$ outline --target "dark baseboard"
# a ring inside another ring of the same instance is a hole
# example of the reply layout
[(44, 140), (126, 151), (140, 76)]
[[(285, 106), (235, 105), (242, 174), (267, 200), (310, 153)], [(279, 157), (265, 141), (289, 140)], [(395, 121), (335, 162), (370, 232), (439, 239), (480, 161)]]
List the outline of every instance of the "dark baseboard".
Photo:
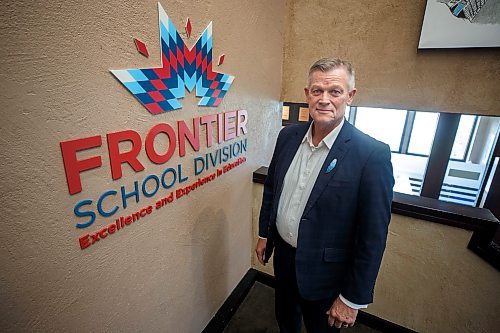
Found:
[(274, 289), (275, 287), (275, 280), (274, 276), (268, 274), (257, 270), (255, 270), (257, 273), (256, 277), (256, 281), (268, 286)]
[[(274, 277), (270, 275), (251, 268), (247, 272), (240, 282), (229, 296), (203, 331), (203, 333), (221, 333), (227, 325), (238, 308), (241, 304), (256, 281), (266, 285), (274, 289), (275, 283)], [(358, 315), (358, 321), (362, 324), (385, 333), (417, 333), (417, 332), (373, 315), (362, 311), (360, 311)]]
[(258, 271), (254, 269), (249, 269), (245, 275), (232, 292), (202, 332), (205, 333), (221, 333), (227, 325), (238, 308), (247, 295), (256, 280), (257, 273)]
[(391, 322), (373, 315), (369, 313), (363, 311), (359, 311), (357, 319), (360, 323), (367, 326), (385, 333), (416, 333), (418, 332), (410, 329)]

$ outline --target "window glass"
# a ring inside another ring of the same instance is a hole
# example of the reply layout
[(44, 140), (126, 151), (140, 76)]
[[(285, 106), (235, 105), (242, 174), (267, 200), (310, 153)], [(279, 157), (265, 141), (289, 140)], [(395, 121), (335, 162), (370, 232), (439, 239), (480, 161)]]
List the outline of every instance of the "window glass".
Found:
[(451, 156), (452, 159), (465, 160), (468, 148), (469, 140), (473, 133), (474, 123), (477, 116), (471, 115), (461, 115), (458, 129), (454, 144), (452, 149)]
[(401, 139), (405, 123), (407, 110), (388, 109), (361, 107), (357, 107), (355, 123), (355, 126), (367, 134), (379, 140), (388, 144), (393, 152), (398, 152), (400, 147)]
[(424, 177), (425, 177), (426, 169), (436, 130), (439, 114), (432, 112), (411, 111), (414, 113), (413, 124), (407, 131), (412, 131), (409, 133), (405, 133), (405, 137), (409, 137), (407, 152), (410, 154), (393, 154), (393, 161), (394, 175), (396, 183), (394, 190), (398, 192), (415, 195), (420, 195)]
[(439, 116), (439, 113), (429, 112), (415, 112), (415, 116), (410, 136), (410, 139), (408, 147), (408, 153), (412, 154), (423, 155), (427, 156), (430, 154), (435, 133)]
[(424, 177), (429, 157), (427, 156), (411, 155), (396, 153), (392, 153), (391, 160), (393, 167), (393, 171), (395, 182), (394, 191), (397, 192), (413, 195), (420, 195)]
[[(452, 159), (467, 155), (466, 147), (469, 140), (465, 130), (460, 131), (460, 125), (471, 133), (474, 120), (470, 118), (475, 116), (462, 115), (461, 119), (453, 147), (463, 147), (456, 149), (457, 155), (452, 153), (448, 164), (440, 194), (440, 200), (473, 206), (476, 204), (488, 164), (492, 155), (492, 150), (497, 139), (499, 131), (500, 117), (479, 116), (477, 120), (477, 127), (476, 132), (471, 141), (468, 156), (462, 160)], [(464, 123), (461, 122), (464, 117)]]
[(350, 115), (350, 106), (346, 106), (344, 118), (348, 121), (351, 119), (349, 119)]

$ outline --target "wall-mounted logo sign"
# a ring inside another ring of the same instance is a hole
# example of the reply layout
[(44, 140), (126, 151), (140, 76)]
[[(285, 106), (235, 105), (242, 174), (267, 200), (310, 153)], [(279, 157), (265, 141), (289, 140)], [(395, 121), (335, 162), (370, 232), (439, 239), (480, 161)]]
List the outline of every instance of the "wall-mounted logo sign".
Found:
[[(158, 2), (162, 66), (157, 68), (111, 70), (114, 76), (153, 114), (157, 114), (181, 108), (179, 99), (184, 97), (186, 88), (190, 93), (196, 87), (196, 96), (201, 97), (198, 106), (219, 106), (235, 77), (212, 71), (212, 23), (210, 23), (192, 48), (187, 46), (161, 5)], [(188, 20), (189, 28), (192, 24)]]
[[(191, 192), (199, 190), (246, 162), (247, 139), (243, 136), (247, 134), (248, 112), (244, 109), (200, 115), (191, 119), (179, 119), (173, 124), (162, 122), (152, 124), (147, 133), (130, 129), (63, 141), (60, 145), (69, 194), (74, 195), (85, 192), (87, 183), (82, 174), (98, 168), (107, 168), (109, 178), (116, 182), (124, 177), (123, 168), (139, 173), (145, 171), (149, 165), (165, 165), (161, 170), (143, 175), (142, 179), (128, 179), (99, 194), (95, 193), (76, 202), (73, 208), (76, 228), (83, 229), (93, 226), (96, 221), (113, 217), (113, 221), (107, 221), (105, 225), (100, 224), (98, 228), (79, 237), (80, 249), (86, 249), (120, 230), (128, 230), (127, 226), (148, 221), (147, 217), (187, 197)], [(157, 68), (114, 70), (110, 71), (152, 114), (156, 114), (181, 108), (178, 99), (185, 96), (185, 89), (191, 92), (196, 87), (196, 96), (201, 97), (200, 106), (218, 106), (233, 82), (234, 76), (213, 72), (212, 67), (212, 32), (210, 23), (192, 49), (187, 47), (160, 4), (159, 11), (162, 67)], [(186, 157), (188, 149), (193, 152), (192, 160), (172, 163), (171, 158), (177, 154), (180, 158)], [(147, 57), (149, 53), (145, 44), (136, 39), (135, 43), (139, 52)], [(186, 25), (186, 36), (191, 35), (191, 23), (189, 18)], [(108, 155), (109, 167), (104, 166), (102, 157)], [(218, 65), (223, 63), (225, 55), (220, 55)], [(164, 145), (156, 146), (154, 142), (161, 141)], [(188, 162), (192, 167), (185, 167)]]

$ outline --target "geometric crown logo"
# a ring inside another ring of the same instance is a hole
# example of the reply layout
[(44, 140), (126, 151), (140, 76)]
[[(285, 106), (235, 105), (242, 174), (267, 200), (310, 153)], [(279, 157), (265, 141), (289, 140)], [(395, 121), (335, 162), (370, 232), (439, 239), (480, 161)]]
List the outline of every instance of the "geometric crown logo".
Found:
[(212, 21), (192, 48), (188, 48), (170, 19), (165, 12), (160, 3), (158, 3), (161, 50), (161, 67), (156, 68), (116, 70), (111, 70), (112, 74), (153, 114), (156, 114), (182, 108), (179, 99), (185, 97), (185, 88), (190, 92), (196, 87), (196, 96), (201, 97), (198, 106), (218, 106), (233, 82), (233, 76), (212, 71)]

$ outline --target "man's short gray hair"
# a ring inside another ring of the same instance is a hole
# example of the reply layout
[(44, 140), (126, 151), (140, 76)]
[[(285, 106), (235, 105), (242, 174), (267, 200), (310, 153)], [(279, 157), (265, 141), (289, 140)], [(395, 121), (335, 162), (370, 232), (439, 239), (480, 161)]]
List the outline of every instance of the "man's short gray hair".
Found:
[(341, 67), (345, 69), (348, 75), (348, 87), (350, 92), (355, 86), (355, 72), (353, 67), (351, 63), (347, 61), (337, 58), (322, 58), (314, 63), (311, 67), (309, 71), (308, 80), (308, 86), (310, 85), (312, 74), (315, 72), (320, 71), (325, 73), (337, 68)]

